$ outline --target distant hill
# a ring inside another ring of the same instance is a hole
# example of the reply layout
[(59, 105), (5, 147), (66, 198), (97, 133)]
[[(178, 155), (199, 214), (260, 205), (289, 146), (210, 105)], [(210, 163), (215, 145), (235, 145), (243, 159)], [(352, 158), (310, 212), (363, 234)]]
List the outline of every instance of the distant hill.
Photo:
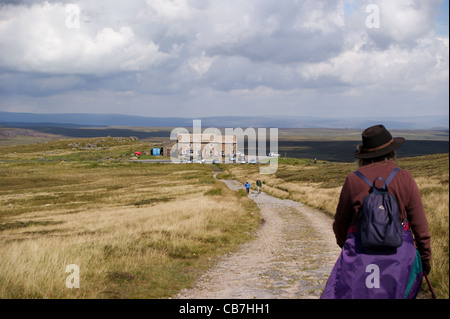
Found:
[(250, 127), (259, 128), (257, 127), (298, 128), (338, 128), (363, 129), (375, 124), (383, 124), (389, 129), (441, 129), (449, 131), (449, 117), (435, 116), (380, 119), (355, 118), (349, 119), (336, 119), (313, 117), (304, 117), (300, 116), (296, 117), (266, 117), (260, 116), (250, 117), (226, 116), (195, 118), (169, 117), (150, 117), (116, 114), (96, 114), (78, 113), (56, 114), (19, 113), (13, 112), (0, 112), (0, 126), (27, 127), (65, 127), (88, 126), (116, 126), (139, 127), (192, 127), (192, 119), (198, 119), (202, 120), (202, 127), (215, 127), (219, 128), (228, 127), (234, 128), (239, 127), (245, 128)]

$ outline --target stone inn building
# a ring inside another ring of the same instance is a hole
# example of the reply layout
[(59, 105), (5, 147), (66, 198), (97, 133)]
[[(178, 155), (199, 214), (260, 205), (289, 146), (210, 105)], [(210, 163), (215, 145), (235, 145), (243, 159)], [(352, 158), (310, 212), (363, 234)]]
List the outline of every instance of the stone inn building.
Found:
[(176, 139), (162, 146), (161, 150), (163, 156), (171, 156), (185, 157), (189, 157), (205, 159), (222, 159), (222, 157), (230, 157), (236, 155), (237, 147), (237, 140), (235, 135), (223, 135), (216, 133), (215, 134), (201, 133), (190, 134), (184, 133), (178, 133)]

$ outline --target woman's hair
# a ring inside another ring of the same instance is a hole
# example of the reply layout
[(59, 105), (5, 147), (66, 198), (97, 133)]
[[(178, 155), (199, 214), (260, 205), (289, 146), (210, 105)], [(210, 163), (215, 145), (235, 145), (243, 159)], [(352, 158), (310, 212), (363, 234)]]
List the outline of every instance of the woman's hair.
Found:
[(386, 160), (393, 160), (395, 161), (397, 159), (395, 150), (389, 153), (379, 157), (366, 159), (359, 159), (357, 162), (359, 167), (373, 163), (378, 162), (380, 162)]

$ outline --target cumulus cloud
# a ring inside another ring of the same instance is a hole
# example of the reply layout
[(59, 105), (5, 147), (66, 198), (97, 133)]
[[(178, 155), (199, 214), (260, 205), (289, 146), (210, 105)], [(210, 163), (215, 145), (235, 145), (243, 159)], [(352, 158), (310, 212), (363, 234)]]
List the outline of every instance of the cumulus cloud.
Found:
[[(148, 0), (121, 1), (117, 0), (41, 1), (4, 1), (0, 8), (0, 94), (22, 96), (60, 96), (80, 92), (100, 101), (94, 105), (99, 108), (107, 101), (105, 92), (118, 92), (117, 100), (134, 101), (135, 113), (149, 112), (149, 107), (163, 101), (184, 112), (185, 108), (202, 110), (197, 104), (207, 104), (203, 110), (208, 115), (218, 114), (223, 110), (238, 112), (246, 109), (251, 115), (263, 105), (270, 114), (275, 109), (292, 114), (315, 111), (322, 114), (328, 103), (340, 101), (342, 110), (357, 106), (368, 96), (377, 96), (388, 104), (402, 98), (415, 100), (411, 105), (417, 105), (419, 96), (428, 101), (436, 101), (435, 113), (447, 113), (448, 103), (440, 101), (448, 95), (448, 36), (435, 35), (435, 18), (439, 11), (441, 0), (336, 0), (287, 0), (283, 1), (263, 0)], [(380, 28), (371, 28), (366, 25), (368, 5), (377, 5), (380, 15)], [(237, 106), (233, 107), (223, 107), (226, 102)], [(160, 112), (167, 108), (151, 109)]]
[[(161, 52), (158, 45), (151, 41), (143, 41), (134, 35), (133, 28), (126, 25), (85, 27), (85, 23), (78, 21), (78, 25), (70, 21), (71, 12), (66, 10), (67, 6), (60, 3), (53, 3), (45, 2), (26, 6), (15, 6), (11, 5), (3, 7), (1, 11), (0, 34), (0, 66), (6, 69), (16, 70), (26, 72), (41, 72), (55, 74), (104, 74), (113, 72), (145, 69), (153, 65), (160, 63), (170, 57), (171, 52)], [(72, 18), (81, 18), (76, 16)]]

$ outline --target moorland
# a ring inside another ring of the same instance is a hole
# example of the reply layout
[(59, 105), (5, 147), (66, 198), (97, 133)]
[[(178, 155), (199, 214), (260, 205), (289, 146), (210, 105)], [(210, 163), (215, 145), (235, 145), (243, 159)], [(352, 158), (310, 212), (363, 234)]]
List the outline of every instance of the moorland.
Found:
[[(262, 178), (264, 191), (276, 197), (299, 201), (332, 216), (335, 210), (340, 189), (346, 175), (355, 169), (355, 162), (326, 160), (314, 165), (314, 156), (296, 157), (281, 157), (276, 174), (260, 176), (259, 165), (225, 164), (208, 165), (196, 164), (144, 163), (130, 160), (135, 150), (143, 151), (142, 158), (155, 158), (148, 153), (152, 147), (165, 143), (161, 136), (142, 138), (106, 135), (89, 138), (76, 138), (48, 133), (38, 136), (33, 129), (26, 135), (20, 133), (4, 138), (0, 150), (0, 298), (167, 298), (192, 285), (205, 269), (213, 265), (216, 257), (235, 250), (243, 243), (252, 239), (261, 222), (261, 218), (257, 205), (246, 196), (244, 190), (232, 191), (213, 178), (214, 169), (223, 171), (219, 177), (240, 180)], [(439, 298), (448, 298), (449, 174), (448, 135), (447, 131), (446, 151), (432, 151), (427, 155), (400, 157), (397, 165), (411, 171), (421, 192), (432, 235), (433, 255), (430, 279)], [(82, 289), (67, 289), (65, 282), (67, 275), (65, 267), (70, 264), (80, 265)], [(319, 133), (306, 141), (324, 141)], [(342, 140), (355, 143), (348, 133)], [(428, 138), (416, 134), (416, 138), (423, 141)], [(280, 143), (285, 138), (280, 133)]]

